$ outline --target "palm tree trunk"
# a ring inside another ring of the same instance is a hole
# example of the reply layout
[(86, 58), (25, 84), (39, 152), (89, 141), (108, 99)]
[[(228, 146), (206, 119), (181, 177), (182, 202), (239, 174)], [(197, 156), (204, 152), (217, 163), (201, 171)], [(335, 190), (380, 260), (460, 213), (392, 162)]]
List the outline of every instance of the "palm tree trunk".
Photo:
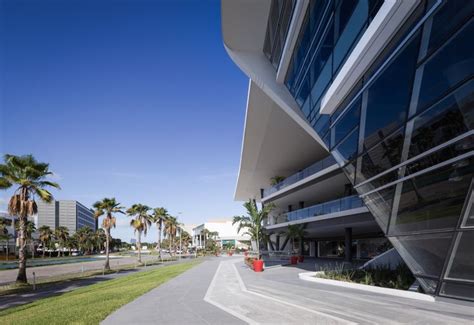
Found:
[(19, 266), (18, 275), (16, 281), (18, 283), (27, 283), (26, 266), (26, 262), (27, 258), (25, 252), (26, 242), (25, 238), (26, 226), (26, 217), (19, 216), (19, 220), (20, 224), (19, 239)]
[(42, 243), (42, 258), (45, 258), (45, 245), (46, 247), (44, 240)]
[(141, 264), (142, 263), (141, 258), (141, 233), (139, 230), (138, 235), (137, 247), (138, 249), (138, 262)]
[(104, 267), (105, 270), (110, 270), (109, 257), (109, 249), (110, 233), (110, 229), (108, 228), (105, 229), (106, 233), (106, 259)]
[(162, 231), (162, 227), (161, 220), (160, 220), (158, 228), (158, 238), (157, 249), (159, 253), (159, 257), (161, 258), (161, 243)]

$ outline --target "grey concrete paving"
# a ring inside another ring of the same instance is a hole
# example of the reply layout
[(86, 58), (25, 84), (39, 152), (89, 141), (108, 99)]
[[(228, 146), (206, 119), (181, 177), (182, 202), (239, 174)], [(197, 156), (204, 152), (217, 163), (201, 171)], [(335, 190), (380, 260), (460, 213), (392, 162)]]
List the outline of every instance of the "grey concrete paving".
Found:
[(212, 258), (173, 279), (124, 306), (105, 319), (101, 324), (212, 324), (246, 324), (243, 321), (204, 301), (203, 299), (220, 261), (227, 259), (223, 257), (221, 258)]
[(429, 302), (374, 293), (353, 289), (318, 284), (300, 280), (297, 273), (307, 271), (293, 267), (278, 267), (266, 270), (262, 273), (256, 273), (250, 270), (241, 262), (241, 258), (221, 258), (211, 262), (207, 262), (187, 272), (121, 308), (107, 318), (102, 324), (231, 324), (236, 323), (265, 324), (453, 324), (472, 324), (474, 319), (474, 304), (467, 303)]
[[(454, 301), (448, 302), (443, 301), (429, 302), (373, 293), (359, 290), (307, 282), (298, 278), (298, 273), (305, 272), (307, 268), (301, 269), (294, 267), (283, 267), (268, 269), (261, 273), (256, 273), (250, 270), (242, 263), (237, 263), (236, 267), (247, 289), (252, 292), (268, 297), (277, 297), (281, 300), (337, 317), (362, 324), (398, 324), (402, 323), (409, 324), (472, 324), (474, 320), (474, 304)], [(319, 323), (319, 317), (314, 320)]]
[(181, 261), (177, 260), (177, 261), (166, 262), (162, 264), (150, 266), (146, 268), (139, 268), (126, 270), (111, 274), (94, 276), (80, 279), (75, 279), (64, 281), (54, 284), (38, 286), (37, 291), (29, 291), (22, 293), (9, 294), (0, 296), (0, 310), (30, 303), (38, 299), (59, 295), (86, 286), (101, 282), (106, 281), (128, 275), (132, 273), (145, 271), (162, 267), (166, 265), (177, 264), (177, 263), (189, 261), (189, 259), (182, 259)]

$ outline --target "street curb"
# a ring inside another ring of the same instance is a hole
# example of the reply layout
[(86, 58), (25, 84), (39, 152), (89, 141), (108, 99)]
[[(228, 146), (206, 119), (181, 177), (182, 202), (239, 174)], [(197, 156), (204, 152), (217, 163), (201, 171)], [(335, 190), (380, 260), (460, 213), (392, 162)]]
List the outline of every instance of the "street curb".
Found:
[(318, 274), (324, 273), (324, 271), (317, 272), (306, 272), (298, 274), (299, 279), (316, 283), (331, 285), (348, 288), (366, 291), (376, 293), (394, 296), (425, 301), (431, 302), (435, 302), (435, 298), (429, 295), (415, 292), (401, 290), (367, 285), (348, 282), (321, 278), (317, 277)]

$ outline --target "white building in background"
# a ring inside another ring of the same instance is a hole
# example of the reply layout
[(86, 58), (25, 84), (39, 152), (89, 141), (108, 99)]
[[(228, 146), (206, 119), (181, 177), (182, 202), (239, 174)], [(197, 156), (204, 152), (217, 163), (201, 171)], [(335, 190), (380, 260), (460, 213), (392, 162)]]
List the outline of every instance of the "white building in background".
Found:
[(7, 251), (10, 253), (16, 252), (16, 236), (15, 223), (18, 218), (11, 216), (5, 212), (0, 212), (0, 219), (3, 219), (6, 225), (5, 229), (8, 230), (6, 234), (0, 232), (0, 254), (4, 255)]
[(250, 243), (250, 236), (242, 234), (246, 231), (243, 228), (239, 233), (237, 230), (239, 225), (232, 225), (232, 218), (226, 218), (228, 219), (213, 220), (206, 222), (195, 227), (192, 230), (193, 247), (199, 248), (203, 248), (205, 246), (205, 242), (204, 229), (206, 229), (210, 232), (217, 232), (218, 234), (214, 239), (220, 247), (230, 242), (234, 247), (239, 248), (248, 248)]

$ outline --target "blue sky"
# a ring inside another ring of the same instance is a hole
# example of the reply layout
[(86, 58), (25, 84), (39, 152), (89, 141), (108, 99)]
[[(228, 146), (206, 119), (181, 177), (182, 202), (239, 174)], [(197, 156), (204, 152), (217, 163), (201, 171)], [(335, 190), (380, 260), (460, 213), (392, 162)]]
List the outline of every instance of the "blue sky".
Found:
[[(86, 1), (0, 0), (1, 11), (0, 24), (0, 153), (33, 154), (38, 160), (48, 162), (62, 188), (54, 193), (56, 199), (76, 199), (87, 205), (106, 196), (113, 196), (126, 206), (139, 202), (153, 207), (163, 206), (186, 223), (199, 223), (207, 219), (227, 217), (243, 213), (241, 203), (232, 201), (238, 169), (248, 81), (227, 55), (223, 46), (220, 25), (220, 1), (150, 1), (138, 0), (120, 1), (106, 0)], [(134, 236), (126, 217), (120, 217), (119, 226), (112, 234), (127, 241)], [(0, 192), (0, 210), (4, 210), (9, 192)]]

